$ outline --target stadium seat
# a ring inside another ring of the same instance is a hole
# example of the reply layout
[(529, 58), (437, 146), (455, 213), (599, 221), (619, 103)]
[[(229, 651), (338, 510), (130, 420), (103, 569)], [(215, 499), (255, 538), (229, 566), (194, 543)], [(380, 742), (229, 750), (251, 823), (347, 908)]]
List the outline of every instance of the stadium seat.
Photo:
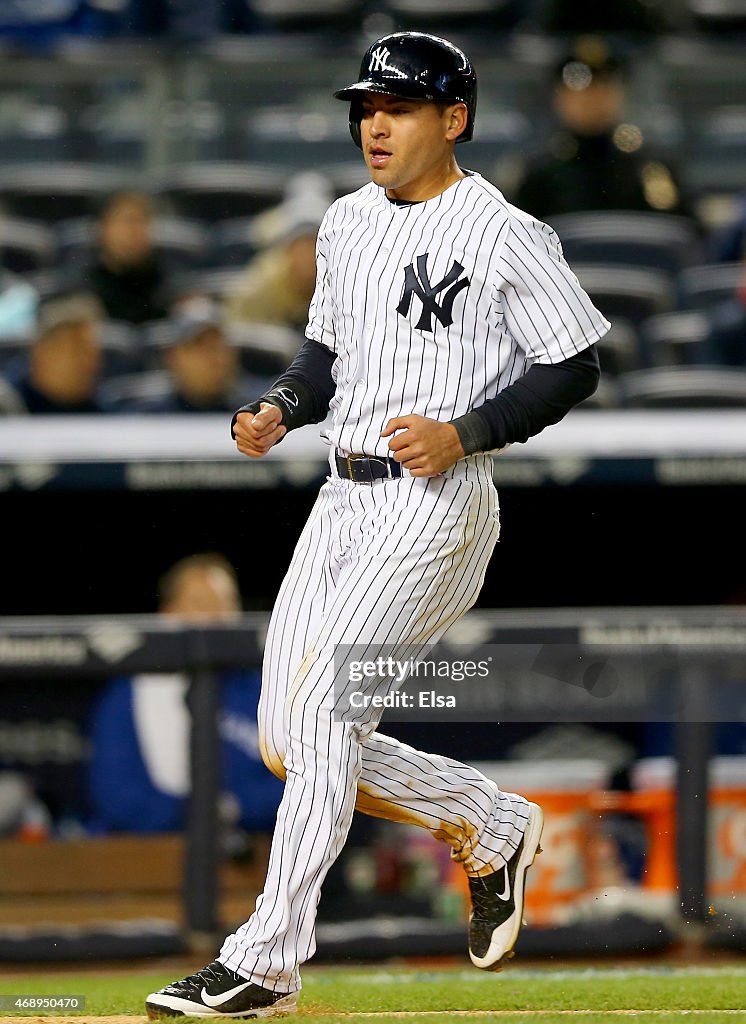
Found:
[(371, 180), (362, 156), (358, 161), (348, 161), (343, 163), (327, 165), (317, 168), (327, 176), (336, 197), (340, 197), (356, 190)]
[(51, 266), (55, 263), (56, 249), (54, 235), (46, 226), (32, 221), (4, 217), (0, 219), (0, 265), (14, 272), (21, 274), (43, 269)]
[(54, 227), (58, 256), (60, 264), (68, 268), (76, 268), (84, 264), (90, 256), (93, 242), (95, 227), (95, 220), (91, 217), (79, 217), (60, 220)]
[(669, 274), (651, 269), (639, 269), (633, 266), (590, 263), (575, 263), (572, 268), (580, 282), (604, 315), (613, 322), (617, 318), (637, 326), (649, 317), (658, 313), (668, 312), (674, 310), (676, 297), (674, 284)]
[(592, 396), (580, 403), (580, 407), (587, 409), (609, 409), (618, 408), (620, 404), (618, 387), (616, 378), (610, 377), (603, 372), (597, 388)]
[(153, 238), (156, 249), (171, 263), (186, 268), (204, 265), (208, 248), (208, 233), (204, 225), (198, 222), (176, 217), (159, 217), (153, 223)]
[(565, 256), (570, 263), (596, 263), (625, 264), (636, 267), (648, 267), (676, 275), (681, 269), (694, 263), (701, 258), (699, 235), (695, 223), (687, 218), (664, 213), (616, 211), (606, 212), (599, 211), (561, 215), (552, 219), (551, 223), (559, 235)]
[(8, 165), (0, 168), (0, 198), (11, 214), (20, 218), (53, 223), (66, 218), (92, 215), (104, 197), (127, 183), (119, 169), (92, 164), (51, 163), (50, 164)]
[(12, 336), (4, 337), (0, 336), (0, 374), (4, 374), (8, 368), (15, 364), (27, 354), (31, 341), (28, 336)]
[(650, 103), (650, 97), (635, 104), (634, 108), (629, 119), (641, 130), (643, 139), (652, 152), (666, 155), (677, 167), (682, 159), (685, 136), (686, 114), (678, 105), (663, 95), (655, 95)]
[(707, 150), (706, 146), (695, 145), (689, 147), (689, 152), (685, 159), (688, 191), (694, 202), (696, 209), (704, 201), (711, 197), (736, 198), (742, 194), (746, 175), (746, 152), (736, 148), (730, 156), (724, 158), (721, 153)]
[(597, 344), (597, 350), (602, 373), (605, 378), (618, 376), (620, 374), (641, 368), (640, 343), (637, 329), (625, 319), (615, 317), (611, 322), (611, 329)]
[(327, 31), (354, 29), (359, 26), (363, 8), (362, 0), (315, 0), (310, 4), (305, 0), (250, 0), (250, 9), (271, 27), (285, 32), (290, 31), (306, 32), (316, 29)]
[(621, 376), (618, 380), (622, 405), (629, 407), (644, 408), (669, 407), (746, 407), (746, 369), (733, 369), (723, 370), (711, 367), (677, 367), (640, 370)]
[(746, 266), (742, 263), (729, 263), (725, 264), (708, 264), (691, 267), (683, 271), (679, 279), (679, 284), (682, 306), (687, 309), (708, 309), (734, 296), (738, 288), (746, 277)]
[(692, 151), (699, 149), (713, 157), (728, 160), (734, 157), (740, 157), (746, 144), (746, 105), (729, 103), (705, 110), (696, 120), (690, 136), (691, 140), (690, 144)]
[(347, 119), (341, 106), (325, 111), (309, 109), (303, 107), (269, 106), (253, 111), (244, 119), (243, 144), (246, 158), (254, 161), (287, 166), (291, 169), (305, 169), (321, 162), (335, 162), (350, 159), (354, 151), (347, 124)]
[(146, 355), (146, 365), (153, 368), (159, 364), (161, 352), (169, 343), (173, 336), (174, 326), (173, 322), (168, 319), (149, 321), (142, 328), (142, 334), (143, 344)]
[(153, 183), (153, 192), (171, 203), (176, 213), (184, 217), (211, 222), (235, 217), (250, 216), (279, 203), (283, 197), (287, 170), (266, 165), (254, 165), (238, 162), (200, 162), (173, 168), (159, 176)]
[(735, 97), (744, 95), (740, 89), (746, 76), (741, 41), (719, 38), (690, 32), (661, 38), (654, 55), (656, 72), (661, 76), (662, 91), (685, 116), (686, 121), (691, 122), (692, 117), (708, 109), (733, 102)]
[(702, 351), (702, 345), (709, 331), (709, 322), (707, 316), (701, 311), (678, 311), (653, 316), (640, 325), (641, 348), (643, 368), (688, 365), (704, 362)]
[(45, 83), (38, 80), (32, 86), (20, 77), (11, 84), (4, 80), (5, 94), (0, 109), (0, 120), (3, 144), (0, 148), (0, 164), (35, 163), (56, 162), (78, 158), (74, 145), (76, 139), (71, 124), (72, 105), (59, 88), (55, 89), (51, 75)]
[(234, 283), (243, 272), (244, 267), (232, 265), (212, 268), (189, 273), (181, 282), (181, 290), (184, 295), (191, 291), (209, 296), (213, 300), (220, 305)]
[(226, 330), (231, 342), (239, 349), (241, 364), (246, 371), (257, 376), (275, 376), (284, 371), (297, 353), (304, 341), (303, 332), (279, 325), (266, 323), (237, 324), (232, 322)]
[(210, 233), (212, 243), (209, 248), (208, 259), (210, 265), (216, 267), (244, 267), (252, 258), (259, 248), (254, 217), (231, 219), (215, 224)]
[(41, 301), (61, 291), (66, 290), (69, 285), (69, 279), (65, 271), (57, 268), (53, 268), (29, 273), (25, 275), (25, 280), (35, 288)]
[(104, 320), (99, 336), (103, 354), (102, 377), (107, 378), (141, 371), (144, 367), (144, 336), (142, 330), (128, 323), (114, 320)]
[(741, 0), (687, 0), (685, 7), (692, 17), (697, 28), (705, 32), (721, 35), (736, 32), (746, 32), (746, 4)]
[(476, 28), (480, 30), (498, 27), (511, 27), (522, 12), (522, 6), (511, 0), (441, 0), (388, 0), (387, 7), (396, 20), (397, 27), (407, 29), (443, 27), (454, 28)]
[(493, 182), (497, 183), (497, 170), (501, 161), (505, 159), (513, 159), (517, 150), (530, 150), (543, 135), (543, 122), (539, 119), (534, 120), (527, 111), (509, 107), (485, 111), (480, 110), (475, 126), (473, 139), (462, 153), (458, 154), (462, 167), (477, 171)]
[(100, 394), (102, 404), (112, 412), (126, 411), (131, 405), (146, 401), (164, 398), (171, 392), (170, 376), (166, 370), (148, 370), (143, 372), (129, 373), (111, 377), (102, 384)]

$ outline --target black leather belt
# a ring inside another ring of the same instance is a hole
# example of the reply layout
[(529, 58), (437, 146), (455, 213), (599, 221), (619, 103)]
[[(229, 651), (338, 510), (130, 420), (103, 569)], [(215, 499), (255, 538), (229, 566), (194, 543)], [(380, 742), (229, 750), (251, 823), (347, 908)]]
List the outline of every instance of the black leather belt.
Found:
[(337, 472), (340, 478), (346, 479), (356, 482), (371, 483), (375, 480), (401, 477), (402, 471), (400, 463), (391, 458), (360, 455), (356, 454), (346, 455), (337, 450), (335, 454)]

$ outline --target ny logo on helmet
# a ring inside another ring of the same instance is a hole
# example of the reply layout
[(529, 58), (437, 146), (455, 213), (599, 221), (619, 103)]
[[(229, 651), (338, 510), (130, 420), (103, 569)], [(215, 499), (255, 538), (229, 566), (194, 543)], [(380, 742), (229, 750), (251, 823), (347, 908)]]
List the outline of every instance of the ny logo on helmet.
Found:
[(387, 72), (401, 79), (406, 79), (407, 75), (399, 69), (387, 62), (391, 54), (388, 48), (378, 46), (372, 53), (369, 68), (369, 72)]
[[(417, 269), (416, 273), (412, 263), (405, 268), (405, 278), (403, 294), (396, 311), (404, 317), (408, 315), (414, 294), (420, 299), (422, 306), (421, 314), (415, 328), (433, 333), (432, 318), (433, 314), (445, 328), (453, 323), (452, 311), (456, 296), (469, 285), (469, 277), (460, 277), (465, 268), (454, 260), (448, 273), (437, 285), (431, 285), (427, 269), (428, 253), (416, 257)], [(443, 291), (441, 305), (437, 305), (436, 298)]]

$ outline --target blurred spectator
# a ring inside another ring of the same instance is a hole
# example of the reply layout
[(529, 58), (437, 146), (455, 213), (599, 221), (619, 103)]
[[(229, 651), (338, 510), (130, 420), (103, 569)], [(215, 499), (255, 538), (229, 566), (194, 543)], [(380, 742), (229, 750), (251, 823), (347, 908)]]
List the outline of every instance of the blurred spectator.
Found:
[(716, 365), (746, 368), (746, 255), (740, 284), (731, 297), (716, 304), (708, 313), (709, 328), (707, 334), (697, 349), (698, 361)]
[(33, 335), (36, 319), (36, 313), (38, 302), (38, 293), (34, 287), (20, 276), (0, 267), (0, 338), (21, 338)]
[(730, 296), (716, 303), (706, 311), (707, 321), (707, 332), (703, 338), (692, 346), (691, 360), (695, 362), (723, 366), (746, 367), (746, 192), (742, 197), (735, 216), (731, 222), (711, 234), (708, 243), (708, 257), (712, 263), (741, 263), (740, 281)]
[(263, 23), (253, 10), (249, 0), (43, 0), (0, 0), (0, 35), (14, 40), (28, 49), (44, 49), (66, 36), (79, 36), (96, 38), (122, 36), (149, 38), (167, 37), (171, 42), (202, 40), (216, 34), (256, 32), (262, 28)]
[(252, 9), (250, 0), (125, 0), (126, 10), (123, 21), (127, 34), (149, 38), (167, 35), (173, 41), (200, 41), (218, 34), (255, 32), (262, 28), (261, 20)]
[(0, 376), (0, 416), (11, 415), (9, 416), (25, 414), (26, 410), (22, 400), (16, 391), (9, 382)]
[(46, 806), (35, 793), (29, 780), (22, 773), (0, 770), (0, 837), (12, 837), (31, 842), (47, 838), (51, 829), (51, 818)]
[(709, 247), (711, 262), (739, 262), (746, 259), (746, 194), (743, 194), (736, 215), (732, 221), (712, 234)]
[(251, 262), (226, 297), (225, 313), (229, 321), (275, 323), (302, 330), (307, 325), (309, 304), (314, 290), (316, 273), (315, 252), (316, 238), (323, 216), (332, 200), (325, 181), (314, 175), (299, 175), (284, 202), (258, 218), (257, 234), (266, 247)]
[(119, 191), (108, 199), (98, 219), (95, 257), (82, 274), (83, 285), (100, 299), (109, 318), (137, 325), (168, 316), (169, 297), (169, 270), (155, 248), (152, 235), (153, 221), (152, 205), (148, 196), (138, 191)]
[(38, 315), (36, 333), (28, 355), (15, 369), (7, 371), (8, 380), (14, 391), (18, 410), (31, 414), (72, 413), (95, 413), (103, 411), (98, 398), (98, 389), (102, 355), (99, 334), (103, 311), (96, 297), (83, 293), (54, 297), (41, 304)]
[[(95, 827), (106, 830), (145, 832), (174, 830), (183, 826), (190, 782), (189, 743), (188, 679), (180, 674), (146, 674), (112, 681), (104, 691), (93, 714), (89, 787)], [(221, 673), (222, 697), (219, 725), (222, 748), (222, 783), (221, 814), (224, 826), (238, 826), (251, 831), (271, 831), (284, 785), (266, 769), (260, 757), (257, 721), (260, 671), (237, 670)], [(179, 560), (166, 572), (159, 585), (159, 613), (177, 620), (199, 624), (230, 622), (240, 614), (241, 603), (237, 579), (232, 566), (220, 554), (200, 553)]]
[(32, 2), (28, 0), (0, 0), (0, 36), (12, 39), (29, 48), (43, 48), (53, 43), (62, 35), (104, 36), (117, 29), (119, 16), (129, 0), (47, 0), (43, 2)]
[(550, 139), (545, 153), (528, 162), (514, 198), (516, 205), (541, 219), (574, 212), (597, 210), (630, 210), (690, 214), (673, 170), (665, 162), (644, 150), (642, 134), (638, 126), (621, 122), (626, 99), (625, 64), (600, 37), (581, 37), (554, 70), (553, 101), (560, 128)]
[(224, 327), (215, 311), (192, 306), (192, 312), (186, 313), (174, 320), (163, 355), (163, 363), (169, 374), (170, 386), (168, 393), (156, 397), (133, 400), (126, 410), (149, 413), (232, 412), (242, 404), (266, 390), (272, 382), (267, 378), (244, 373), (241, 368), (238, 349), (232, 345)]

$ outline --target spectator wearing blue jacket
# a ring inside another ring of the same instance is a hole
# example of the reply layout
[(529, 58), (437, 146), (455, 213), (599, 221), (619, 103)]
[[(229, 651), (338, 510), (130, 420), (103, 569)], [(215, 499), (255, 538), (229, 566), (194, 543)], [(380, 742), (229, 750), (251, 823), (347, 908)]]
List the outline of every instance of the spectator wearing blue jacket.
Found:
[[(101, 831), (155, 832), (178, 830), (184, 826), (190, 782), (189, 747), (190, 717), (186, 702), (188, 679), (182, 674), (146, 674), (114, 680), (106, 686), (93, 712), (91, 733), (92, 749), (89, 771), (89, 791), (93, 817), (91, 828)], [(219, 727), (222, 761), (221, 817), (224, 824), (255, 832), (272, 831), (284, 784), (273, 776), (263, 764), (258, 743), (257, 712), (261, 674), (256, 670), (223, 672)], [(240, 612), (240, 597), (236, 576), (228, 561), (218, 554), (206, 553), (189, 556), (175, 563), (161, 579), (159, 613), (191, 622), (228, 621)]]

